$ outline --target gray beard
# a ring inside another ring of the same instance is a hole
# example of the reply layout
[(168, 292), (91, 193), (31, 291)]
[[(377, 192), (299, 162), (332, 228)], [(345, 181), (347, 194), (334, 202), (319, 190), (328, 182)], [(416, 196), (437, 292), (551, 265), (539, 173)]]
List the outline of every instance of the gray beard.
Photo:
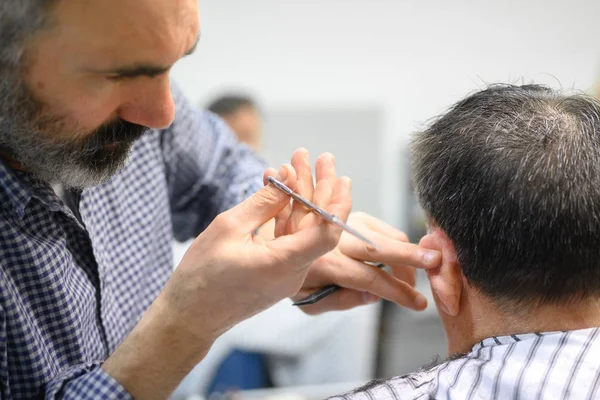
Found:
[(116, 140), (128, 129), (122, 124), (112, 124), (100, 134), (85, 135), (85, 139), (55, 139), (69, 137), (65, 131), (65, 119), (57, 116), (42, 116), (43, 104), (35, 98), (25, 84), (14, 71), (0, 66), (0, 149), (12, 157), (27, 171), (43, 181), (60, 184), (67, 188), (76, 188), (80, 189), (100, 185), (108, 180), (124, 167), (133, 143), (142, 133), (129, 134), (125, 140), (118, 140), (119, 144), (110, 150), (105, 148), (107, 134)]

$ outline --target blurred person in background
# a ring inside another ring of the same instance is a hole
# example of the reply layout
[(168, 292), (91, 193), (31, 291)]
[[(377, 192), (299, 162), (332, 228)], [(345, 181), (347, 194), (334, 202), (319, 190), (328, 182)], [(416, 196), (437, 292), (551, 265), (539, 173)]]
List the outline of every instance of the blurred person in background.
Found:
[(422, 246), (443, 252), (441, 267), (428, 271), (429, 281), (448, 341), (448, 359), (441, 363), (397, 378), (375, 382), (338, 398), (347, 400), (398, 399), (598, 399), (600, 393), (600, 102), (584, 95), (568, 95), (537, 85), (514, 86), (496, 85), (472, 95), (459, 102), (421, 134), (415, 137), (412, 144), (416, 192), (428, 220), (428, 233), (421, 241)]
[(207, 109), (223, 118), (231, 128), (236, 135), (239, 141), (246, 144), (256, 151), (260, 150), (262, 139), (262, 120), (260, 112), (255, 102), (251, 97), (240, 94), (228, 94), (217, 98), (208, 105)]

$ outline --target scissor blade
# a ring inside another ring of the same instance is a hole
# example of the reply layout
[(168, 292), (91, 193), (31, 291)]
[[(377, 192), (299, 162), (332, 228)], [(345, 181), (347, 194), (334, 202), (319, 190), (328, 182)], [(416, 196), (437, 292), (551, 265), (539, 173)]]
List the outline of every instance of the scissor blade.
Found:
[(332, 294), (341, 289), (341, 287), (336, 285), (330, 285), (320, 289), (308, 296), (292, 304), (294, 306), (301, 306), (314, 304), (326, 297)]
[[(314, 304), (343, 288), (336, 285), (329, 285), (318, 290), (314, 292), (310, 295), (294, 303), (293, 302), (293, 306), (302, 306)], [(381, 269), (385, 267), (385, 264), (381, 263), (364, 262), (367, 264)]]
[(315, 204), (311, 202), (307, 199), (303, 197), (296, 193), (284, 184), (272, 177), (268, 177), (267, 180), (277, 188), (290, 196), (295, 200), (299, 202), (309, 209), (316, 212), (318, 214), (328, 214)]
[(365, 236), (359, 232), (355, 229), (345, 223), (335, 216), (331, 216), (333, 217), (331, 221), (333, 223), (339, 226), (347, 232), (352, 235), (373, 247), (373, 248), (378, 249), (377, 245)]
[(374, 243), (365, 236), (339, 219), (338, 217), (329, 213), (295, 192), (281, 182), (272, 177), (268, 177), (267, 180), (277, 188), (283, 192), (291, 196), (293, 199), (298, 201), (306, 207), (325, 220), (335, 224), (350, 234), (356, 237), (376, 249), (378, 248)]

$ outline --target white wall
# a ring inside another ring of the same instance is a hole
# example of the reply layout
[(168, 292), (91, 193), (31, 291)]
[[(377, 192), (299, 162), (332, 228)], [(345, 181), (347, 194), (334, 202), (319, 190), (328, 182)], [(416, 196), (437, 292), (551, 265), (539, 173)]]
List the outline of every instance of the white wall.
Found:
[(532, 80), (557, 86), (590, 89), (599, 74), (600, 0), (499, 0), (495, 1), (433, 0), (201, 0), (202, 39), (197, 53), (175, 67), (174, 76), (194, 103), (203, 102), (223, 88), (245, 88), (257, 96), (267, 111), (275, 107), (355, 105), (373, 104), (385, 109), (384, 138), (381, 148), (383, 174), (390, 185), (384, 185), (379, 197), (385, 220), (402, 225), (403, 198), (398, 191), (402, 184), (397, 157), (410, 132), (468, 92), (483, 86), (486, 82)]

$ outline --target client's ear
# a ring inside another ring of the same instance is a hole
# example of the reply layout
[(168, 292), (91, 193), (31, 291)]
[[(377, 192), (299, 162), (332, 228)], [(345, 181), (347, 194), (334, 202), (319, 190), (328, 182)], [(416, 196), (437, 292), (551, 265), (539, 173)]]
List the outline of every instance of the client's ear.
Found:
[(453, 244), (446, 234), (437, 227), (420, 240), (420, 246), (426, 248), (440, 251), (442, 254), (442, 262), (441, 266), (435, 269), (427, 271), (431, 287), (438, 307), (442, 311), (451, 316), (457, 316), (460, 310), (460, 301), (463, 288), (463, 277), (462, 270), (458, 262), (456, 252)]

